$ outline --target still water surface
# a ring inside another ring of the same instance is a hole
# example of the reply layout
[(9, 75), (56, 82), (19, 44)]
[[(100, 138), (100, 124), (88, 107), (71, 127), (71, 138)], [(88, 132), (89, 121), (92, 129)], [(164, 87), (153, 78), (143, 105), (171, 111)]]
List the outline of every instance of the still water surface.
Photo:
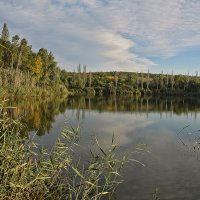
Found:
[[(122, 153), (134, 151), (137, 144), (144, 143), (150, 152), (142, 153), (133, 156), (146, 165), (144, 167), (139, 164), (130, 164), (123, 170), (124, 182), (118, 189), (116, 195), (118, 200), (141, 200), (152, 199), (153, 194), (157, 191), (158, 197), (164, 200), (196, 200), (200, 199), (200, 160), (199, 153), (200, 121), (200, 100), (197, 98), (139, 98), (127, 97), (89, 98), (77, 97), (79, 98), (57, 99), (50, 101), (29, 101), (11, 102), (12, 105), (17, 105), (17, 109), (11, 113), (15, 117), (20, 116), (22, 121), (27, 127), (31, 135), (37, 130), (37, 140), (41, 143), (47, 146), (53, 146), (58, 134), (64, 126), (67, 119), (73, 127), (79, 124), (81, 128), (80, 149), (78, 153), (82, 160), (86, 159), (89, 153), (88, 148), (91, 144), (94, 135), (98, 138), (102, 146), (106, 147), (110, 144), (113, 133), (115, 134), (116, 140), (119, 147), (117, 152)], [(183, 128), (188, 125), (189, 127)], [(179, 133), (182, 128), (183, 130)]]

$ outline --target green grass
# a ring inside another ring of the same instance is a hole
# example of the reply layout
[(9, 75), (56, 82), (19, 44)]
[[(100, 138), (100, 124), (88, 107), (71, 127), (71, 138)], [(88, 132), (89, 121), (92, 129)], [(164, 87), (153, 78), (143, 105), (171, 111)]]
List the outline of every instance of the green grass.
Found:
[(98, 148), (91, 149), (91, 155), (87, 165), (83, 165), (79, 162), (74, 162), (74, 148), (76, 147), (79, 136), (79, 129), (77, 129), (66, 127), (61, 133), (54, 146), (50, 151), (35, 143), (33, 138), (23, 132), (23, 126), (18, 121), (10, 119), (7, 115), (6, 108), (3, 103), (0, 107), (0, 199), (11, 200), (23, 200), (27, 199), (40, 200), (47, 199), (90, 200), (96, 200), (104, 198), (110, 199), (117, 186), (122, 180), (120, 172), (124, 164), (128, 161), (127, 157), (123, 156), (120, 158), (115, 155), (116, 146), (114, 143), (114, 139), (112, 139), (110, 149), (104, 150), (99, 144), (98, 140), (96, 138), (96, 147)]

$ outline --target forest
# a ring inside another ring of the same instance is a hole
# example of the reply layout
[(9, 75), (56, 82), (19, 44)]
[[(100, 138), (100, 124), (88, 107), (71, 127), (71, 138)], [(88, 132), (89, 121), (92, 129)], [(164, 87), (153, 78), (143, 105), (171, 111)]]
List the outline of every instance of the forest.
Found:
[(0, 39), (0, 87), (1, 85), (0, 94), (7, 97), (8, 95), (15, 96), (48, 96), (56, 93), (63, 94), (67, 94), (67, 89), (64, 85), (61, 79), (61, 70), (55, 60), (53, 53), (44, 48), (39, 49), (37, 53), (32, 50), (32, 47), (25, 38), (21, 38), (17, 35), (14, 35), (10, 40), (10, 35), (7, 24), (4, 23)]
[(191, 95), (195, 96), (200, 95), (200, 79), (196, 71), (194, 76), (189, 74), (185, 75), (174, 75), (173, 72), (170, 74), (165, 74), (162, 72), (159, 74), (153, 74), (149, 72), (145, 73), (112, 71), (114, 72), (86, 72), (86, 66), (83, 66), (83, 70), (81, 72), (81, 67), (79, 64), (77, 72), (70, 73), (70, 72), (66, 74), (66, 83), (69, 90), (76, 94), (90, 94), (99, 96), (106, 95), (123, 95), (150, 96), (154, 94), (162, 95), (163, 94), (171, 96), (174, 95)]

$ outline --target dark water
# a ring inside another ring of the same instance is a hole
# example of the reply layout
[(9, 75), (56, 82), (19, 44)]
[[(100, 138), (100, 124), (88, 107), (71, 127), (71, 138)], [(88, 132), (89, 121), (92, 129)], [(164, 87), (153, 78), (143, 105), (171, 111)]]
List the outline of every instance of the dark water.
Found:
[[(20, 116), (21, 120), (32, 134), (37, 130), (37, 138), (39, 142), (51, 147), (54, 143), (60, 130), (61, 131), (67, 119), (72, 126), (81, 125), (81, 136), (80, 140), (81, 150), (77, 152), (83, 160), (87, 157), (89, 147), (91, 143), (93, 136), (97, 136), (102, 146), (106, 147), (110, 144), (113, 133), (114, 133), (119, 147), (118, 151), (121, 153), (134, 151), (137, 144), (144, 143), (150, 152), (135, 154), (133, 157), (145, 164), (145, 167), (139, 164), (133, 163), (127, 166), (123, 171), (124, 183), (117, 189), (117, 200), (129, 200), (133, 199), (142, 200), (151, 199), (156, 192), (160, 199), (172, 200), (196, 200), (200, 199), (200, 160), (198, 147), (200, 134), (200, 100), (197, 98), (155, 98), (144, 98), (122, 97), (118, 98), (114, 97), (104, 98), (90, 98), (76, 97), (78, 98), (59, 99), (40, 101), (29, 101), (11, 102), (12, 105), (16, 105), (18, 108), (10, 113), (14, 118)], [(184, 129), (186, 125), (191, 125)]]

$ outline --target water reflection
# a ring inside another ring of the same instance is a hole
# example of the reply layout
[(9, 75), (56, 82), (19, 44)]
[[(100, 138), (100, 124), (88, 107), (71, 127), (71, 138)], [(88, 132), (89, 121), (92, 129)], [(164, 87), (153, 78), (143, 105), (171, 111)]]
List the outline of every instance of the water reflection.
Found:
[(41, 136), (45, 134), (45, 133), (49, 133), (52, 128), (52, 126), (55, 121), (55, 117), (60, 113), (64, 113), (67, 107), (67, 103), (66, 99), (54, 98), (56, 99), (49, 99), (44, 100), (38, 99), (39, 100), (31, 99), (26, 99), (11, 101), (8, 102), (9, 106), (12, 106), (16, 108), (12, 109), (9, 109), (8, 111), (11, 117), (15, 119), (19, 119), (29, 132), (32, 131), (36, 131), (37, 135)]
[(197, 119), (197, 114), (200, 110), (200, 100), (197, 98), (166, 98), (164, 99), (160, 97), (156, 98), (138, 98), (130, 96), (128, 97), (121, 97), (112, 96), (105, 98), (96, 98), (78, 97), (63, 99), (58, 98), (41, 100), (41, 99), (36, 100), (30, 99), (14, 101), (10, 101), (9, 105), (17, 107), (9, 110), (10, 115), (14, 118), (20, 118), (21, 122), (26, 125), (29, 131), (37, 131), (37, 135), (43, 135), (51, 130), (52, 125), (55, 121), (56, 116), (61, 113), (65, 113), (66, 109), (71, 109), (73, 117), (75, 115), (78, 120), (83, 120), (85, 117), (85, 112), (96, 111), (100, 113), (107, 112), (114, 112), (133, 113), (137, 115), (143, 116), (145, 115), (147, 120), (150, 113), (158, 113), (160, 118), (171, 118), (175, 115), (183, 115), (190, 119), (192, 118)]
[[(174, 200), (178, 199), (185, 200), (195, 200), (200, 199), (200, 190), (199, 192), (200, 180), (198, 174), (200, 170), (199, 154), (200, 132), (199, 118), (200, 116), (200, 99), (196, 98), (169, 98), (156, 97), (148, 98), (120, 97), (116, 98), (111, 96), (106, 98), (91, 98), (77, 97), (65, 99), (61, 99), (30, 101), (18, 101), (9, 102), (10, 105), (18, 106), (15, 110), (10, 110), (10, 114), (15, 118), (20, 117), (22, 122), (27, 125), (28, 131), (34, 131), (38, 130), (39, 139), (41, 143), (51, 145), (55, 142), (58, 133), (62, 128), (67, 116), (71, 118), (72, 127), (80, 123), (82, 132), (80, 140), (80, 149), (77, 154), (84, 160), (86, 158), (88, 147), (91, 141), (91, 134), (95, 134), (99, 139), (99, 142), (105, 147), (110, 142), (114, 132), (119, 146), (118, 152), (131, 152), (138, 143), (145, 143), (151, 151), (151, 153), (137, 155), (135, 158), (146, 164), (146, 168), (139, 165), (128, 165), (124, 171), (125, 183), (117, 189), (117, 200), (141, 200), (151, 199), (156, 188), (160, 189), (158, 193), (160, 199)], [(182, 128), (191, 123), (186, 129)], [(183, 130), (178, 134), (181, 129)]]
[(68, 105), (71, 109), (76, 110), (77, 120), (81, 117), (84, 118), (85, 114), (85, 110), (93, 111), (95, 110), (99, 112), (126, 112), (140, 114), (145, 114), (147, 119), (150, 112), (151, 113), (160, 113), (160, 118), (165, 117), (173, 117), (173, 115), (186, 115), (187, 117), (190, 115), (196, 119), (198, 110), (200, 112), (200, 100), (196, 98), (182, 98), (178, 97), (174, 98), (164, 98), (159, 97), (155, 98), (139, 98), (131, 96), (129, 97), (121, 97), (111, 96), (106, 98), (90, 98), (80, 97), (68, 99)]

